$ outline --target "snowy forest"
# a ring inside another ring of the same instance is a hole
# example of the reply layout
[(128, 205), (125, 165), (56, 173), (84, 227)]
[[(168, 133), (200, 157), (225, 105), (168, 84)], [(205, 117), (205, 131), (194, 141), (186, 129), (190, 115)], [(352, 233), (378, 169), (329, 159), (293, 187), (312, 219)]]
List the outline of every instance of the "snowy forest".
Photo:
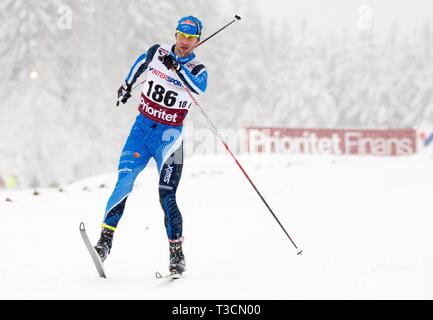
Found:
[[(403, 29), (397, 21), (386, 33), (379, 34), (368, 30), (352, 32), (342, 28), (340, 32), (321, 34), (310, 30), (308, 21), (297, 25), (263, 16), (253, 2), (237, 0), (231, 2), (230, 8), (219, 6), (217, 1), (162, 1), (140, 0), (130, 1), (64, 0), (0, 0), (0, 57), (2, 73), (0, 93), (0, 175), (15, 175), (22, 187), (56, 186), (82, 178), (115, 170), (122, 145), (136, 116), (140, 88), (136, 89), (127, 104), (116, 107), (117, 90), (137, 57), (155, 43), (173, 43), (178, 18), (192, 14), (204, 21), (203, 37), (207, 37), (239, 13), (243, 19), (197, 49), (196, 54), (207, 67), (209, 74), (208, 90), (199, 100), (217, 127), (237, 129), (249, 126), (393, 128), (423, 126), (433, 126), (433, 25), (421, 21), (416, 32)], [(195, 127), (207, 126), (200, 113), (192, 110), (188, 117)]]

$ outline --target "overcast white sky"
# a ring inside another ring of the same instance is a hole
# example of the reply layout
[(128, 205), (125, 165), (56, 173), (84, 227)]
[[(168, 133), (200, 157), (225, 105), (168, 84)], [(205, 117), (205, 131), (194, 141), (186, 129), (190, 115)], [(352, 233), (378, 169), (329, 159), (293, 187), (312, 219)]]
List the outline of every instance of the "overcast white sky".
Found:
[[(300, 24), (302, 20), (307, 21), (308, 25), (311, 29), (318, 29), (324, 31), (329, 31), (340, 30), (343, 26), (351, 30), (356, 30), (370, 25), (373, 30), (380, 32), (388, 30), (390, 25), (395, 21), (404, 29), (410, 29), (421, 25), (424, 21), (428, 20), (433, 27), (433, 0), (295, 0), (243, 0), (247, 3), (256, 2), (261, 9), (263, 14), (269, 17), (273, 17), (287, 20), (296, 26)], [(227, 6), (236, 11), (232, 3)]]

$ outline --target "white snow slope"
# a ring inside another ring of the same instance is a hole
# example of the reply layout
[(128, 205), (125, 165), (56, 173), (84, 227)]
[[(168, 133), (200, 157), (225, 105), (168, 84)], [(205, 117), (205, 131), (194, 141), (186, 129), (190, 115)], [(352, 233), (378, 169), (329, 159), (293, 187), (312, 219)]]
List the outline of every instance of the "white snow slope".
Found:
[(53, 189), (38, 190), (40, 195), (32, 195), (33, 190), (7, 191), (0, 192), (0, 299), (433, 299), (433, 220), (431, 186), (433, 179), (432, 159), (412, 157), (395, 158), (307, 157), (257, 155), (239, 157), (242, 163), (297, 245), (305, 251), (298, 257), (295, 249), (230, 157), (196, 157), (187, 159), (178, 193), (178, 203), (184, 218), (184, 249), (188, 270), (183, 279), (170, 283), (154, 278), (155, 271), (166, 271), (168, 262), (168, 247), (157, 190), (158, 179), (155, 166), (148, 166), (139, 176), (115, 235), (112, 251), (105, 264), (108, 279), (99, 278), (79, 235), (79, 222), (85, 221), (92, 243), (97, 241), (107, 199), (115, 183), (116, 174), (97, 177), (66, 186), (63, 193)]

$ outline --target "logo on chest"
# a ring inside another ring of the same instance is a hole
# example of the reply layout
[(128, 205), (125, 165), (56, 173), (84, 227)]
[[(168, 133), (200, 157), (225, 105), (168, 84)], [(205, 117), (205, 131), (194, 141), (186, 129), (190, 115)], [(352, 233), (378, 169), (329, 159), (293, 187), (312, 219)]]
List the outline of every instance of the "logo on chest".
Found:
[(142, 93), (140, 100), (139, 110), (142, 114), (151, 119), (160, 123), (177, 126), (181, 125), (188, 111), (187, 109), (171, 108), (166, 107), (160, 104), (154, 102), (147, 97)]
[(166, 81), (169, 83), (174, 85), (178, 87), (182, 87), (182, 83), (178, 80), (155, 68), (151, 66), (149, 66), (149, 72), (153, 75)]

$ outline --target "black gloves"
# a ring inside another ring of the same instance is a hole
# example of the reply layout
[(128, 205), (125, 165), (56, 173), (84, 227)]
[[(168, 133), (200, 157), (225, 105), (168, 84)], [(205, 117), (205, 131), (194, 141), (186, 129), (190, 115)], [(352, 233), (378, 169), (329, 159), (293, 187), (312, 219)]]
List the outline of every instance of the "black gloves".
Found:
[(178, 72), (181, 70), (181, 66), (180, 63), (177, 62), (172, 55), (163, 55), (165, 56), (160, 56), (159, 59), (166, 67), (169, 70), (173, 68), (174, 68), (175, 71)]
[(131, 96), (130, 92), (131, 90), (131, 86), (124, 84), (118, 89), (118, 99), (116, 105), (117, 106), (118, 106), (121, 101), (124, 105), (127, 101)]

